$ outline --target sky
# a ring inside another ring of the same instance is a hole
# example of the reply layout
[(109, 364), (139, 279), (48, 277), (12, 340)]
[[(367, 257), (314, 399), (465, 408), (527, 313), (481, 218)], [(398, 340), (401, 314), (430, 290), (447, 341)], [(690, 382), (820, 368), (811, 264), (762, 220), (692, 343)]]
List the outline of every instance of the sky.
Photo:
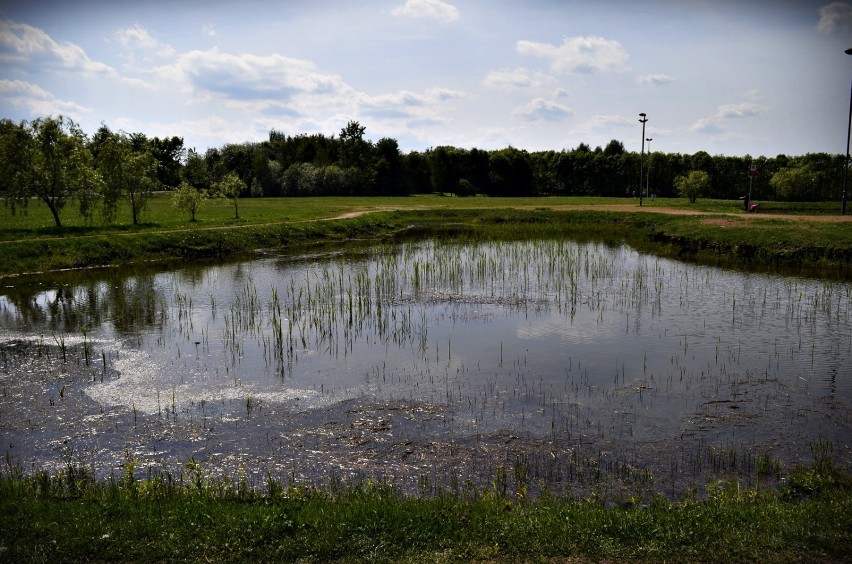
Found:
[[(60, 114), (75, 120), (89, 136), (103, 124), (115, 131), (184, 138), (185, 146), (203, 153), (207, 148), (267, 139), (271, 129), (287, 134), (337, 135), (349, 121), (359, 121), (370, 141), (394, 137), (404, 153), (445, 145), (492, 150), (510, 146), (531, 151), (571, 149), (584, 142), (594, 148), (617, 138), (630, 151), (648, 150), (687, 154), (774, 156), (845, 152), (852, 78), (852, 57), (843, 52), (852, 46), (852, 1), (776, 0), (239, 0), (146, 0), (6, 0), (0, 4), (0, 117), (19, 121)], [(638, 114), (647, 113), (644, 136)]]

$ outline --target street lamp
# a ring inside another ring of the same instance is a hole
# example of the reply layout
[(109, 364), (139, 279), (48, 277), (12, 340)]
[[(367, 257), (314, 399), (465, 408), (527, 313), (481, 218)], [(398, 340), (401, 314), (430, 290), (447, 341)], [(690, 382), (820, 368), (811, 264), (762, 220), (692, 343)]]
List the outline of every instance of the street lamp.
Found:
[(638, 121), (642, 123), (642, 149), (640, 155), (640, 166), (639, 189), (640, 207), (642, 206), (643, 190), (642, 185), (642, 181), (644, 173), (643, 168), (644, 153), (645, 133), (645, 124), (648, 120), (645, 113), (640, 113), (641, 119)]
[(651, 144), (652, 138), (647, 138), (644, 140), (648, 142), (649, 165), (646, 171), (646, 192), (650, 197), (650, 179), (651, 157)]
[[(850, 89), (850, 103), (849, 118), (847, 122), (847, 133), (846, 156), (844, 163), (844, 178), (841, 210), (841, 214), (845, 215), (846, 211), (847, 188), (848, 180), (848, 174), (850, 154), (850, 133), (852, 133), (852, 86)], [(852, 55), (852, 48), (844, 50), (847, 55)]]

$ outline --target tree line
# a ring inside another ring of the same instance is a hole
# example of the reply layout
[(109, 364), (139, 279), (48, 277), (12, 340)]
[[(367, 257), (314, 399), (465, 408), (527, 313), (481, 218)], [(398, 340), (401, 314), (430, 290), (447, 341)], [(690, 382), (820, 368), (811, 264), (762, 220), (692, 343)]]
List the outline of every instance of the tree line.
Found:
[[(66, 204), (75, 202), (84, 218), (91, 221), (97, 215), (106, 223), (113, 223), (119, 202), (128, 204), (135, 225), (154, 191), (173, 190), (176, 203), (194, 218), (201, 201), (210, 195), (228, 197), (239, 217), (239, 198), (295, 196), (398, 196), (436, 192), (467, 196), (599, 196), (616, 197), (647, 196), (734, 199), (745, 196), (751, 186), (753, 200), (821, 201), (838, 199), (842, 188), (845, 156), (820, 153), (791, 157), (711, 156), (703, 150), (691, 155), (657, 152), (643, 154), (627, 151), (618, 139), (594, 149), (583, 143), (570, 150), (529, 152), (511, 147), (490, 151), (443, 146), (403, 154), (394, 138), (367, 140), (365, 127), (352, 120), (335, 136), (316, 134), (289, 135), (273, 130), (267, 140), (209, 148), (203, 154), (185, 146), (182, 137), (150, 138), (141, 133), (112, 132), (105, 124), (89, 137), (70, 119), (61, 116), (18, 122), (0, 119), (0, 191), (13, 211), (36, 198), (47, 204), (58, 227)], [(757, 175), (749, 177), (750, 167), (756, 167)]]

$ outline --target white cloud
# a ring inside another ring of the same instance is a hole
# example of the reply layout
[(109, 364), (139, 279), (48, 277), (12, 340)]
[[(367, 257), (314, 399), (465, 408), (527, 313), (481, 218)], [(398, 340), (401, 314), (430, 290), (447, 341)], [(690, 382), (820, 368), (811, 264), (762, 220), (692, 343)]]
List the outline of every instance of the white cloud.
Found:
[(609, 131), (614, 128), (634, 127), (635, 123), (633, 119), (620, 115), (612, 115), (594, 115), (576, 127), (573, 132), (583, 134), (590, 134)]
[(445, 88), (432, 88), (425, 91), (428, 97), (437, 101), (445, 101), (459, 99), (468, 99), (472, 97), (469, 93), (457, 90)]
[(842, 2), (836, 2), (823, 6), (819, 10), (820, 18), (817, 25), (817, 32), (824, 34), (830, 34), (836, 31), (852, 31), (852, 5)]
[(517, 51), (522, 54), (535, 56), (550, 60), (551, 69), (557, 72), (567, 72), (590, 73), (609, 70), (619, 70), (629, 57), (619, 42), (595, 36), (582, 36), (578, 37), (564, 38), (562, 45), (555, 45), (523, 40), (517, 41)]
[(488, 74), (483, 81), (486, 86), (503, 89), (508, 89), (537, 87), (555, 82), (554, 78), (544, 73), (533, 71), (519, 67), (515, 69), (508, 69), (493, 71)]
[(51, 94), (39, 86), (34, 84), (19, 80), (0, 79), (0, 96), (17, 95), (22, 95), (30, 97), (48, 97), (52, 96)]
[(664, 74), (650, 74), (639, 77), (636, 82), (641, 85), (661, 85), (671, 83), (675, 81), (674, 78)]
[(118, 30), (115, 34), (116, 38), (121, 45), (125, 47), (136, 47), (151, 48), (157, 46), (157, 41), (142, 27), (137, 25), (131, 27)]
[(759, 104), (748, 102), (722, 105), (718, 107), (716, 113), (712, 116), (701, 118), (692, 125), (690, 129), (695, 132), (711, 134), (721, 133), (724, 129), (723, 126), (726, 121), (749, 118), (761, 115), (767, 111), (767, 107)]
[(512, 111), (512, 115), (528, 121), (558, 121), (574, 114), (573, 110), (567, 106), (540, 98), (536, 98), (526, 104), (516, 108)]
[[(138, 50), (143, 52), (145, 57), (141, 66), (150, 66), (151, 62), (147, 57), (153, 54), (166, 58), (170, 58), (174, 56), (176, 52), (170, 45), (162, 44), (158, 41), (145, 29), (137, 25), (120, 29), (113, 34), (113, 38), (123, 47), (127, 50), (132, 52)], [(133, 54), (129, 57), (129, 66), (132, 67), (136, 65)]]
[(424, 120), (432, 121), (438, 119), (437, 114), (441, 105), (448, 101), (469, 98), (469, 94), (460, 91), (443, 88), (431, 88), (420, 94), (405, 90), (372, 96), (363, 93), (355, 97), (360, 111), (372, 117), (389, 119)]
[(29, 65), (39, 61), (47, 65), (59, 64), (60, 68), (71, 70), (80, 70), (84, 72), (116, 75), (115, 70), (107, 65), (91, 60), (79, 46), (67, 42), (58, 43), (42, 30), (29, 25), (15, 22), (4, 18), (0, 23), (0, 61), (7, 63), (15, 63)]
[(174, 63), (154, 69), (154, 74), (173, 84), (181, 84), (191, 92), (204, 99), (215, 98), (250, 101), (264, 100), (282, 103), (290, 101), (296, 96), (306, 94), (323, 95), (342, 95), (351, 94), (352, 90), (339, 76), (321, 73), (310, 61), (285, 57), (275, 53), (267, 55), (221, 53), (218, 49), (204, 51), (196, 50), (179, 55)]
[(11, 105), (24, 108), (34, 117), (42, 117), (50, 115), (65, 115), (75, 120), (79, 120), (81, 116), (91, 113), (92, 109), (80, 105), (73, 102), (59, 100), (51, 93), (39, 86), (25, 81), (17, 80), (0, 79), (0, 100)]
[(456, 7), (448, 3), (441, 0), (406, 0), (405, 4), (393, 9), (391, 13), (396, 16), (405, 16), (419, 18), (431, 18), (449, 22), (456, 21), (459, 17), (459, 13)]
[(207, 23), (202, 26), (202, 34), (203, 34), (209, 37), (215, 37), (217, 34), (215, 24)]
[(759, 115), (765, 112), (766, 107), (758, 104), (751, 103), (728, 104), (719, 106), (716, 117), (722, 119), (733, 119), (749, 117)]

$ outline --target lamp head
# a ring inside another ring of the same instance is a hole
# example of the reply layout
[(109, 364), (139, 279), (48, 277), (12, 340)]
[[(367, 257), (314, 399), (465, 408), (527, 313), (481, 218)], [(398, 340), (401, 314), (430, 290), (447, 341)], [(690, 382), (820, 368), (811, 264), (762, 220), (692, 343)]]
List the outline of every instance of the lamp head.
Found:
[(852, 48), (848, 48), (850, 49), (846, 49), (845, 52), (848, 55), (852, 55)]

